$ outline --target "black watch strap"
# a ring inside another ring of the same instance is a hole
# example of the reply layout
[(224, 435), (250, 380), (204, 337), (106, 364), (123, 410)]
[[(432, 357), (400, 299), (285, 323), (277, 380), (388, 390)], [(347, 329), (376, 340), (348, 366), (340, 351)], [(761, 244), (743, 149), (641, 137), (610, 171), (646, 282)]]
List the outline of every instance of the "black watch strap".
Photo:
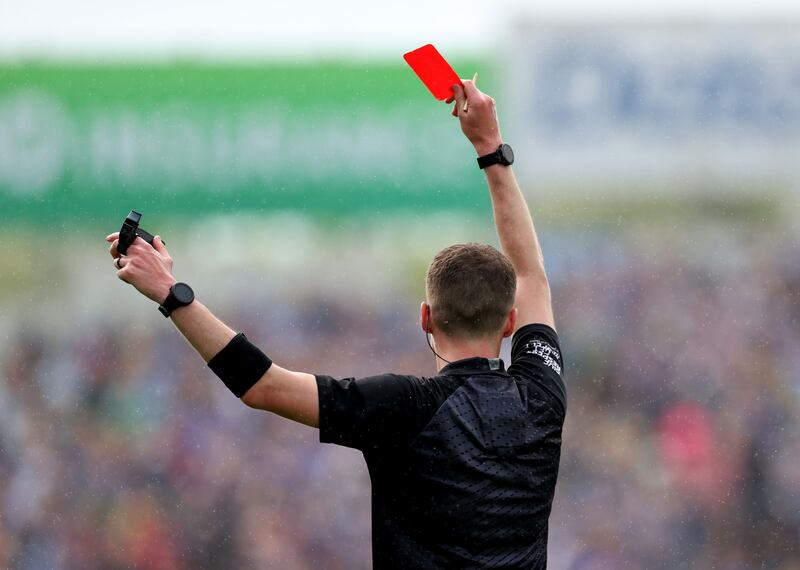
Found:
[(513, 152), (509, 144), (501, 144), (494, 152), (478, 157), (477, 160), (479, 168), (482, 169), (496, 164), (500, 164), (506, 166), (513, 164), (514, 158)]
[(172, 291), (171, 291), (165, 300), (158, 308), (163, 315), (168, 318), (173, 310), (181, 306), (173, 295)]
[(168, 295), (162, 304), (158, 308), (161, 313), (166, 317), (170, 317), (171, 313), (176, 309), (191, 304), (194, 300), (194, 293), (191, 288), (187, 284), (178, 282), (171, 287)]

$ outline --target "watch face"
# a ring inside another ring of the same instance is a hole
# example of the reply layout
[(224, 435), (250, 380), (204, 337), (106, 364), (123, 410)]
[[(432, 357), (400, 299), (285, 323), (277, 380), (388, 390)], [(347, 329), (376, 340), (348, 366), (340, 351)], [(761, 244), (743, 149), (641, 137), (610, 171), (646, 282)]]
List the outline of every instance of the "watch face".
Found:
[(502, 144), (499, 150), (502, 158), (502, 163), (508, 165), (513, 164), (514, 160), (514, 154), (512, 149), (510, 145), (506, 144)]
[(177, 301), (183, 304), (187, 304), (191, 303), (194, 299), (194, 295), (193, 291), (190, 286), (184, 283), (179, 282), (174, 285), (172, 290), (173, 294)]

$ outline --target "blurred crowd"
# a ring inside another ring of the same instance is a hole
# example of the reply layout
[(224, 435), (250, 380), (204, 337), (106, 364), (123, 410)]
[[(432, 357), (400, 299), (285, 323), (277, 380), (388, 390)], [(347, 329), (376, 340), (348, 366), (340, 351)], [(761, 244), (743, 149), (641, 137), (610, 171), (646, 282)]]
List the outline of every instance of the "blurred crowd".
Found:
[[(754, 568), (800, 569), (800, 241), (796, 237), (753, 229), (695, 227), (642, 240), (646, 232), (613, 227), (544, 235), (569, 396), (561, 468), (550, 528), (550, 567), (559, 570), (711, 568), (722, 570)], [(0, 569), (221, 569), (226, 568), (353, 569), (370, 567), (369, 479), (359, 452), (317, 443), (318, 431), (245, 407), (224, 387), (171, 326), (119, 326), (110, 320), (77, 327), (67, 339), (23, 324), (5, 346), (0, 379)], [(251, 299), (240, 308), (220, 315), (283, 365), (307, 371), (352, 377), (387, 371), (432, 375), (434, 362), (416, 321), (418, 298), (326, 298), (322, 287), (318, 297), (289, 299)]]

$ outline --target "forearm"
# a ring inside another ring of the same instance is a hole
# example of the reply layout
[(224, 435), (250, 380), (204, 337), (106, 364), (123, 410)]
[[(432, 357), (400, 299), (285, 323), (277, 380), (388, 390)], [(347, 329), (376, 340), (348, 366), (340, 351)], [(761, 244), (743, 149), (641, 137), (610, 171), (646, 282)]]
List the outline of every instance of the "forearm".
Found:
[[(292, 371), (273, 364), (271, 360), (243, 336), (236, 342), (230, 343), (238, 335), (196, 299), (190, 304), (173, 309), (170, 315), (175, 326), (206, 362), (215, 361), (210, 367), (232, 392), (249, 406), (273, 412), (313, 427), (319, 426), (319, 410), (316, 377), (311, 374)], [(154, 238), (152, 247), (139, 238), (130, 246), (121, 266), (122, 257), (117, 250), (119, 234), (114, 232), (105, 238), (111, 245), (109, 249), (119, 278), (132, 285), (141, 293), (156, 303), (162, 303), (167, 297), (176, 281), (172, 273), (172, 259), (158, 236)]]
[[(250, 407), (273, 412), (287, 418), (315, 427), (319, 426), (319, 412), (316, 379), (310, 374), (288, 370), (272, 363), (265, 373), (251, 386), (241, 393), (241, 400)], [(228, 345), (237, 334), (210, 312), (211, 311), (196, 300), (190, 305), (174, 310), (171, 316), (176, 327), (203, 358), (207, 362)]]
[(545, 278), (545, 272), (542, 251), (526, 201), (521, 191), (510, 166), (496, 165), (484, 169), (490, 191), (496, 228), (503, 251), (510, 260), (519, 277), (538, 277)]
[(171, 319), (176, 327), (201, 356), (207, 362), (226, 346), (236, 334), (233, 330), (211, 313), (211, 311), (200, 302), (196, 300), (189, 305), (174, 310), (171, 315)]

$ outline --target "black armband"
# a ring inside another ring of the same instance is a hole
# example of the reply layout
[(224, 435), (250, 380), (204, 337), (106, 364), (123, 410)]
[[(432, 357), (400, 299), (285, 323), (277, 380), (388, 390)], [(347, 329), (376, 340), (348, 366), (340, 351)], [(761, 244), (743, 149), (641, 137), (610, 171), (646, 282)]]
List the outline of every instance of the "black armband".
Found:
[(272, 360), (248, 340), (244, 333), (239, 333), (219, 352), (208, 362), (208, 366), (239, 399), (265, 374), (272, 364)]

